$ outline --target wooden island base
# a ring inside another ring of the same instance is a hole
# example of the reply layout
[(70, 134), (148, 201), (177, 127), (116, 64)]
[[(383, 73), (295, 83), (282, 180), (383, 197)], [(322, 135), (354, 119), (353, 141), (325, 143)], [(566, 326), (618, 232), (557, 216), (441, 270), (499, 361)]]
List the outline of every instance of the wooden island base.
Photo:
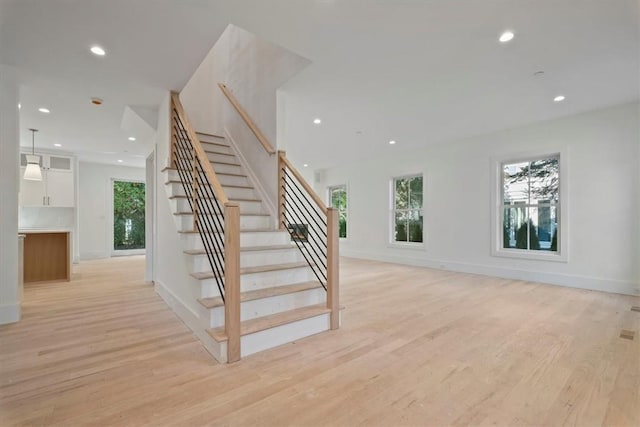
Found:
[(21, 233), (26, 235), (24, 243), (24, 283), (28, 283), (50, 281), (70, 281), (71, 272), (70, 247), (70, 232), (27, 232)]

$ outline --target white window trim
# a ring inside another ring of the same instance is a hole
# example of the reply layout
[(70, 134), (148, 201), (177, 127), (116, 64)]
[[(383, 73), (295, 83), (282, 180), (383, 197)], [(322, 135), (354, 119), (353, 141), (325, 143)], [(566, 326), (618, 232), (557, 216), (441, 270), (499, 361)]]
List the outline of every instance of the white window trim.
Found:
[[(109, 190), (107, 193), (108, 199), (106, 205), (108, 210), (107, 221), (108, 232), (107, 233), (109, 240), (108, 245), (111, 257), (125, 256), (138, 255), (142, 255), (146, 254), (146, 248), (147, 244), (145, 235), (145, 248), (141, 249), (132, 249), (118, 250), (114, 249), (114, 191), (113, 193), (114, 186), (114, 182), (128, 182), (145, 184), (145, 193), (147, 190), (145, 180), (122, 178), (115, 178), (111, 177), (109, 181)], [(145, 219), (147, 214), (145, 211)]]
[[(392, 176), (389, 180), (389, 218), (388, 241), (387, 246), (393, 248), (416, 250), (426, 250), (426, 244), (425, 207), (425, 195), (426, 183), (425, 174), (422, 172), (412, 173)], [(404, 179), (417, 177), (421, 176), (423, 180), (422, 211), (423, 222), (422, 227), (422, 242), (398, 242), (394, 240), (395, 226), (395, 217), (394, 213), (395, 209), (395, 187), (394, 182), (398, 179)]]
[(346, 209), (347, 227), (347, 237), (343, 238), (339, 236), (339, 241), (344, 242), (348, 242), (350, 234), (350, 198), (349, 185), (345, 183), (346, 184), (342, 184), (328, 185), (326, 188), (326, 203), (328, 207), (332, 206), (331, 194), (331, 190), (334, 189), (344, 187), (346, 192), (346, 197), (347, 205)]
[[(548, 261), (565, 263), (569, 261), (569, 231), (568, 156), (567, 149), (553, 151), (540, 151), (514, 154), (491, 158), (491, 227), (491, 255), (497, 257)], [(515, 163), (550, 157), (559, 156), (559, 203), (557, 209), (559, 221), (559, 232), (558, 251), (555, 253), (539, 251), (527, 251), (516, 249), (506, 249), (502, 247), (502, 223), (504, 213), (502, 207), (502, 171), (501, 164), (506, 163)]]

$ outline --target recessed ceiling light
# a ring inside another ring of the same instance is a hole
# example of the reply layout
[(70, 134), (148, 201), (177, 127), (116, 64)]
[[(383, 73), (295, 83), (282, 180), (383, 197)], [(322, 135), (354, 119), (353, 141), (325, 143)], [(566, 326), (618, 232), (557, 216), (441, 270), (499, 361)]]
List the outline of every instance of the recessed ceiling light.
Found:
[(511, 31), (505, 31), (500, 35), (499, 40), (502, 43), (506, 43), (512, 40), (514, 37), (515, 36), (513, 32)]
[(104, 56), (106, 53), (106, 51), (101, 47), (97, 45), (95, 45), (90, 48), (90, 49), (92, 53), (98, 56)]
[(131, 141), (136, 141), (136, 138), (134, 137), (128, 137), (128, 140)]
[(563, 95), (559, 95), (554, 98), (554, 102), (560, 102), (565, 100), (565, 96)]
[(20, 111), (21, 107), (21, 103), (18, 103), (18, 108)]
[(50, 110), (46, 108), (42, 107), (38, 109), (38, 111), (46, 114), (50, 113)]
[(390, 139), (389, 144), (392, 145), (396, 144), (396, 141), (395, 140), (391, 140)]
[(304, 163), (306, 164), (303, 164), (303, 167), (306, 167), (304, 168), (308, 167), (308, 164)]
[(122, 163), (124, 161), (120, 159), (117, 160), (118, 163)]
[(62, 145), (58, 143), (55, 143), (54, 146), (57, 147), (62, 147)]
[(318, 125), (322, 123), (322, 120), (319, 118), (315, 118), (313, 121), (314, 124)]

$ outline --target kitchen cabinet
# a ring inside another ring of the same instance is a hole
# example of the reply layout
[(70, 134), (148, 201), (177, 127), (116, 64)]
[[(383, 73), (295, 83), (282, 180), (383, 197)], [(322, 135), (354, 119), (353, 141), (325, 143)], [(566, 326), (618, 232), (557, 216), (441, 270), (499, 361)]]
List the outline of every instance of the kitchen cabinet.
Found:
[(74, 207), (75, 203), (73, 157), (35, 153), (40, 156), (40, 164), (42, 172), (43, 181), (32, 181), (23, 179), (26, 166), (26, 155), (24, 152), (21, 156), (19, 205), (29, 207), (40, 207), (44, 206), (59, 207)]

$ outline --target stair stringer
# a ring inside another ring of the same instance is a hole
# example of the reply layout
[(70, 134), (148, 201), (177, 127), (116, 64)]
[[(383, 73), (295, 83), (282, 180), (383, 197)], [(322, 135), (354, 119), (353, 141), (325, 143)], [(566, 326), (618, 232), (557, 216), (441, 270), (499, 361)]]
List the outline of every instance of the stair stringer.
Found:
[(239, 149), (238, 145), (226, 127), (225, 126), (224, 131), (225, 138), (229, 141), (231, 149), (241, 164), (248, 177), (248, 179), (261, 199), (272, 219), (275, 228), (279, 228), (278, 219), (278, 211), (274, 202), (268, 194), (264, 187), (251, 168), (247, 160)]
[[(227, 357), (226, 342), (218, 342), (211, 337), (207, 332), (210, 327), (210, 313), (207, 309), (198, 304), (195, 310), (191, 308), (165, 284), (157, 280), (154, 286), (155, 290), (161, 297), (172, 309), (175, 313), (198, 338), (206, 349), (219, 363), (227, 363)], [(200, 295), (202, 286), (201, 281), (195, 279), (188, 275), (182, 279), (183, 286), (187, 286), (194, 291), (190, 294)], [(191, 271), (191, 265), (192, 261), (190, 256), (184, 253), (186, 239), (181, 238), (182, 250), (181, 260), (185, 266), (186, 271)], [(164, 185), (171, 216), (175, 213), (175, 206), (169, 199), (172, 193), (171, 186)], [(167, 169), (163, 173), (165, 183), (168, 179), (170, 174)], [(178, 232), (177, 224), (175, 220), (174, 223)]]

